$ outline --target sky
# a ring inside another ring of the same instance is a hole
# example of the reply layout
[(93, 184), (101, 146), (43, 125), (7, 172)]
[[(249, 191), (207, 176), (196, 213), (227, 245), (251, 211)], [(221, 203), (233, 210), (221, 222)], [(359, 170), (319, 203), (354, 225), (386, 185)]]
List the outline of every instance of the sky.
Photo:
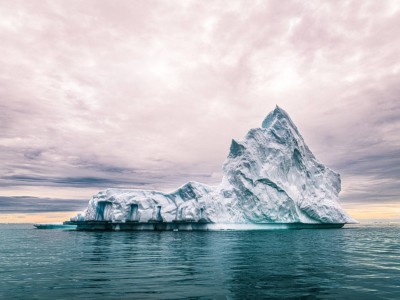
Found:
[(318, 160), (342, 175), (341, 203), (354, 218), (400, 218), (400, 8), (400, 1), (169, 1), (79, 0), (32, 1), (2, 0), (0, 8), (0, 222), (60, 220), (84, 208), (91, 196), (108, 187), (152, 189), (170, 192), (189, 180), (218, 184), (222, 177), (221, 167), (227, 155), (232, 138), (241, 139), (250, 128), (259, 127), (265, 116), (278, 105), (287, 111)]

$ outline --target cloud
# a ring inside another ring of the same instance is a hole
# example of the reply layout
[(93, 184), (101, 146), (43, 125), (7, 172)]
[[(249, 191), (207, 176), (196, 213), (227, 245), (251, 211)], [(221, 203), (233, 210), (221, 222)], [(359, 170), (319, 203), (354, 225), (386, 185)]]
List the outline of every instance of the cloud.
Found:
[(0, 214), (9, 213), (34, 213), (57, 212), (63, 212), (80, 211), (85, 209), (87, 205), (87, 200), (73, 200), (65, 199), (43, 198), (32, 197), (26, 196), (10, 197), (0, 196)]
[[(64, 1), (34, 3), (27, 1), (0, 3), (0, 36), (1, 40), (0, 75), (0, 193), (9, 194), (23, 186), (25, 196), (30, 187), (71, 187), (71, 191), (86, 185), (101, 188), (110, 186), (170, 190), (190, 179), (212, 184), (220, 182), (221, 166), (227, 154), (231, 138), (240, 139), (249, 128), (259, 126), (266, 114), (278, 104), (289, 112), (312, 150), (321, 161), (343, 175), (343, 201), (385, 202), (398, 200), (400, 194), (398, 169), (400, 138), (399, 65), (400, 47), (400, 5), (394, 1), (253, 1), (214, 1), (205, 3), (201, 1), (120, 1), (116, 4), (109, 1)], [(90, 197), (82, 190), (81, 199)]]

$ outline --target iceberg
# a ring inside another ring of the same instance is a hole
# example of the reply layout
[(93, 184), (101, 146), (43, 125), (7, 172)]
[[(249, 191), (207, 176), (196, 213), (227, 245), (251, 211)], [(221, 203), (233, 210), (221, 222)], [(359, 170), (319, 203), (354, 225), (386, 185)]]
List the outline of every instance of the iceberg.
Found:
[(164, 193), (159, 191), (110, 188), (100, 192), (91, 198), (85, 211), (70, 221), (89, 222), (98, 221), (116, 223), (138, 222), (143, 223), (198, 222), (206, 224), (214, 224), (214, 228), (229, 228), (229, 223), (233, 229), (241, 225), (245, 228), (251, 225), (274, 224), (343, 224), (356, 222), (342, 208), (338, 201), (341, 184), (340, 175), (318, 161), (306, 144), (298, 129), (285, 111), (277, 106), (263, 121), (261, 127), (250, 129), (243, 140), (232, 140), (229, 153), (223, 165), (223, 177), (220, 185), (212, 186), (192, 181), (187, 183), (170, 193)]

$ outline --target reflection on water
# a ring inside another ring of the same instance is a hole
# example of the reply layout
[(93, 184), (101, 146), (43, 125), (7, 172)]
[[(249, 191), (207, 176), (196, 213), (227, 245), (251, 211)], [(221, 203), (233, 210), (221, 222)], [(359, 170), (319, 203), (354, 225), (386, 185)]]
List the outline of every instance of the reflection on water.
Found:
[(84, 299), (155, 299), (202, 298), (225, 299), (292, 298), (321, 299), (398, 299), (400, 287), (400, 265), (399, 226), (359, 227), (325, 230), (293, 230), (226, 232), (84, 232), (53, 230), (36, 230), (26, 225), (0, 225), (0, 299), (22, 299), (26, 298), (51, 299), (79, 298)]

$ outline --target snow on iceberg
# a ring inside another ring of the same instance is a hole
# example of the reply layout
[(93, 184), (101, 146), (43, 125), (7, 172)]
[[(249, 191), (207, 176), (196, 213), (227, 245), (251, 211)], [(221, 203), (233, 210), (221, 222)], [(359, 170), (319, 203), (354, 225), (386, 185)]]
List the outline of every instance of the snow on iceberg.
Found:
[(223, 180), (218, 186), (211, 186), (191, 181), (171, 193), (165, 193), (157, 191), (122, 189), (107, 189), (92, 197), (84, 214), (71, 219), (72, 220), (127, 222), (125, 221), (156, 222), (190, 221), (226, 224), (317, 223), (350, 223), (355, 222), (341, 207), (338, 201), (338, 195), (341, 189), (340, 175), (336, 173), (318, 161), (307, 146), (298, 130), (286, 112), (277, 106), (264, 120), (261, 127), (251, 129), (242, 141), (232, 140), (228, 157), (223, 166)]

